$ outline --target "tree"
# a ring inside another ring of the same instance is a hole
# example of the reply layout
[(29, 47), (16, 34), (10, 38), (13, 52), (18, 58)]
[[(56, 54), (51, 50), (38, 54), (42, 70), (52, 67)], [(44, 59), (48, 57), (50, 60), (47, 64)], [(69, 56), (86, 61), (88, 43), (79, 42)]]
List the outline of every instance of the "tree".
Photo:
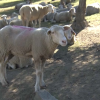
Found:
[(66, 4), (65, 4), (64, 0), (60, 0), (60, 2), (63, 6), (63, 8), (66, 8)]
[(76, 16), (74, 22), (72, 23), (72, 27), (74, 30), (78, 30), (78, 31), (83, 29), (88, 26), (88, 24), (86, 20), (85, 19), (86, 5), (86, 0), (80, 0), (79, 3), (79, 5), (76, 10)]
[(60, 0), (60, 3), (64, 6), (62, 7), (66, 8), (66, 4), (71, 3), (71, 0)]

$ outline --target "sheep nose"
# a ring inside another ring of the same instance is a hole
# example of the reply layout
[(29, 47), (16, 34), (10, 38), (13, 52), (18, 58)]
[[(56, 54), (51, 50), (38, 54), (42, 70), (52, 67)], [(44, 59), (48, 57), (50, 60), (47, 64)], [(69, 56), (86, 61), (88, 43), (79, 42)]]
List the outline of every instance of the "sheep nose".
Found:
[(66, 43), (66, 40), (62, 40), (62, 43)]

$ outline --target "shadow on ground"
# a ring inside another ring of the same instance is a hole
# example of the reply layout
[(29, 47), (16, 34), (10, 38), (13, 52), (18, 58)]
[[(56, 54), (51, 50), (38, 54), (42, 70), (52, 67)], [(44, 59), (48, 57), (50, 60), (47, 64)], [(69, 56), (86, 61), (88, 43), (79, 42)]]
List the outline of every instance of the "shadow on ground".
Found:
[[(99, 100), (100, 98), (100, 60), (100, 51), (98, 48), (100, 47), (100, 43), (96, 48), (97, 44), (94, 44), (96, 45), (89, 48), (85, 47), (84, 48), (78, 47), (74, 48), (64, 47), (59, 46), (57, 50), (58, 50), (51, 59), (47, 60), (47, 61), (44, 74), (44, 78), (47, 85), (47, 90), (54, 96), (59, 100)], [(12, 70), (7, 70), (8, 79), (10, 82), (10, 83), (9, 87), (2, 87), (0, 83), (0, 100), (33, 100), (34, 96), (35, 75), (35, 71), (34, 67), (30, 67), (28, 68)]]

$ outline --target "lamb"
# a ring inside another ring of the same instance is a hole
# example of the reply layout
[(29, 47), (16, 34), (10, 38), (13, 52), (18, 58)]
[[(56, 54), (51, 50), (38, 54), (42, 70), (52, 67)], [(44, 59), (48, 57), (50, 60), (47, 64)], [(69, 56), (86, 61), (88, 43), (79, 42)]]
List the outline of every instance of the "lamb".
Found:
[(16, 65), (18, 65), (18, 67), (23, 68), (23, 67), (27, 67), (33, 64), (31, 63), (33, 62), (31, 58), (22, 56), (21, 57), (15, 56), (13, 57), (11, 57), (13, 58), (9, 60), (7, 64), (9, 65), (9, 67), (13, 68), (11, 69), (16, 69)]
[[(24, 26), (28, 26), (29, 25), (29, 21), (38, 20), (39, 22), (39, 28), (41, 25), (41, 20), (44, 16), (45, 15), (49, 12), (54, 12), (54, 6), (51, 4), (49, 4), (45, 6), (39, 5), (24, 5), (21, 7), (19, 12), (21, 16), (22, 21)], [(35, 26), (36, 26), (36, 25), (35, 24)]]
[(0, 29), (7, 25), (8, 25), (7, 16), (8, 15), (3, 15), (1, 16), (2, 20), (0, 20)]
[(97, 13), (99, 13), (100, 11), (100, 4), (98, 3), (95, 3), (88, 5), (86, 9), (86, 15), (91, 15)]
[(72, 20), (72, 16), (75, 15), (76, 11), (75, 13), (75, 8), (71, 8), (69, 11), (65, 11), (61, 12), (58, 13), (58, 11), (55, 15), (54, 20), (57, 22), (65, 21), (68, 22)]
[(74, 33), (73, 30), (69, 31), (67, 31), (70, 27), (65, 26), (65, 27), (57, 25), (54, 25), (49, 28), (31, 28), (23, 26), (13, 26), (7, 25), (9, 26), (6, 26), (0, 30), (0, 63), (1, 61), (0, 70), (0, 81), (2, 84), (3, 85), (7, 85), (6, 68), (6, 66), (8, 62), (11, 58), (12, 57), (16, 55), (19, 56), (24, 56), (34, 58), (34, 62), (36, 71), (36, 78), (35, 91), (39, 91), (40, 89), (40, 87), (45, 87), (45, 83), (43, 79), (43, 68), (45, 65), (45, 60), (51, 58), (53, 54), (55, 49), (56, 49), (58, 45), (65, 46), (67, 45), (67, 40), (64, 34), (65, 30), (67, 33), (67, 38), (70, 39), (71, 39), (72, 34)]

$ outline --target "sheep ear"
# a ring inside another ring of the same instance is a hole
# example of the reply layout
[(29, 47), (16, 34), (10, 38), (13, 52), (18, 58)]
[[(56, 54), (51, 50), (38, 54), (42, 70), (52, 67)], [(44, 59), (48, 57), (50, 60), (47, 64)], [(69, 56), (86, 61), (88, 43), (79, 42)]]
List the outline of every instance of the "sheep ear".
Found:
[(68, 26), (63, 26), (64, 30), (67, 30), (71, 27)]
[(75, 35), (76, 35), (76, 34), (72, 28), (71, 30), (72, 34)]
[(6, 15), (2, 15), (1, 18), (6, 17), (8, 16)]
[(53, 6), (54, 9), (57, 7)]
[(51, 34), (51, 30), (48, 30), (47, 33), (48, 35)]

